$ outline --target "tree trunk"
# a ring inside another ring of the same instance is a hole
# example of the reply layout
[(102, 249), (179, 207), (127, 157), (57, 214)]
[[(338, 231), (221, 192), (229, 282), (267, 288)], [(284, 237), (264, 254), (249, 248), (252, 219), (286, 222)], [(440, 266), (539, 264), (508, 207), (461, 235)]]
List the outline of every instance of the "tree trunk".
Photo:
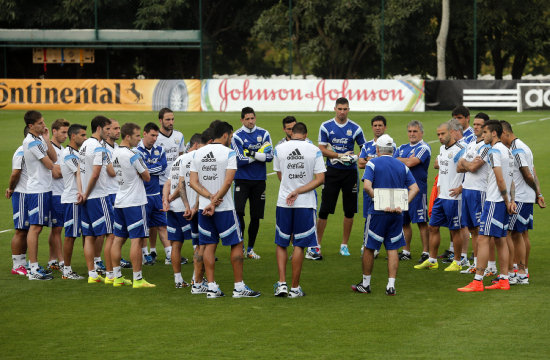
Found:
[(523, 72), (524, 69), (526, 65), (528, 57), (525, 52), (519, 52), (515, 55), (512, 67), (512, 71), (511, 71), (513, 80), (514, 79), (521, 79)]
[(440, 31), (436, 40), (437, 50), (437, 79), (442, 80), (446, 79), (445, 55), (446, 47), (446, 43), (449, 29), (450, 11), (450, 7), (449, 0), (442, 0), (442, 15), (441, 22)]

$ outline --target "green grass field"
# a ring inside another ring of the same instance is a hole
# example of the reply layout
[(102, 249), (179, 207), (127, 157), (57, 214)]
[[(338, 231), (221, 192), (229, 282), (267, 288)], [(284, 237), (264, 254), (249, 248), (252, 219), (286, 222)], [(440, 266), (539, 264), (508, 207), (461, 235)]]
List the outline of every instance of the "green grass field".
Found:
[[(279, 183), (276, 176), (268, 176), (266, 215), (262, 222), (255, 250), (263, 257), (260, 261), (245, 260), (244, 279), (247, 284), (263, 293), (259, 299), (233, 299), (229, 296), (222, 299), (208, 300), (203, 296), (192, 296), (188, 289), (174, 289), (172, 268), (161, 263), (144, 269), (144, 277), (158, 286), (154, 289), (138, 290), (89, 285), (83, 281), (62, 281), (58, 273), (53, 281), (41, 282), (10, 274), (10, 241), (14, 231), (0, 232), (0, 357), (5, 359), (36, 358), (258, 358), (465, 358), (549, 358), (550, 315), (547, 309), (550, 271), (545, 262), (550, 253), (547, 235), (550, 231), (549, 210), (535, 209), (535, 228), (531, 233), (530, 286), (514, 287), (509, 292), (459, 293), (455, 289), (471, 281), (471, 276), (440, 271), (426, 272), (412, 269), (421, 251), (417, 228), (413, 230), (413, 261), (401, 262), (396, 285), (398, 296), (388, 297), (384, 292), (387, 279), (384, 251), (375, 264), (372, 283), (373, 293), (366, 295), (353, 293), (349, 286), (361, 280), (360, 248), (364, 221), (360, 213), (356, 215), (350, 245), (351, 257), (338, 256), (343, 216), (340, 203), (336, 215), (330, 216), (323, 244), (324, 261), (318, 262), (305, 261), (301, 283), (308, 296), (298, 299), (274, 298), (272, 285), (277, 279), (274, 238), (275, 206)], [(550, 112), (491, 112), (490, 117), (510, 121), (517, 136), (531, 146), (543, 192), (550, 201), (550, 149), (547, 145), (550, 131)], [(0, 111), (1, 140), (0, 155), (1, 189), (7, 188), (13, 153), (23, 140), (23, 111)], [(432, 143), (432, 159), (440, 150), (435, 130), (438, 124), (450, 118), (450, 112), (428, 112), (424, 113), (388, 113), (388, 131), (398, 144), (407, 142), (406, 123), (413, 119), (421, 120), (425, 128), (425, 140)], [(214, 118), (228, 121), (236, 128), (241, 127), (237, 113), (176, 113), (176, 127), (188, 138), (195, 132), (201, 132)], [(231, 293), (233, 283), (228, 248), (218, 247), (217, 281), (226, 294)], [(269, 130), (275, 143), (283, 136), (280, 121), (287, 113), (257, 113), (258, 125)], [(74, 123), (89, 124), (94, 112), (42, 112), (48, 125), (60, 116)], [(311, 139), (316, 141), (320, 122), (332, 117), (333, 113), (296, 113), (296, 117), (308, 125)], [(156, 121), (156, 113), (114, 112), (105, 114), (123, 123), (130, 121), (143, 125), (149, 121)], [(0, 231), (13, 228), (11, 202), (4, 199), (0, 211)], [(374, 113), (351, 113), (350, 117), (363, 127), (367, 138), (371, 138), (370, 121)], [(83, 275), (87, 272), (80, 243), (77, 239), (72, 268)], [(48, 259), (48, 229), (40, 237), (39, 260), (43, 265)], [(183, 265), (182, 272), (185, 280), (190, 281), (192, 265)], [(442, 251), (448, 244), (448, 231), (442, 231)], [(184, 243), (183, 255), (191, 257), (191, 243)], [(129, 244), (123, 248), (123, 256), (128, 258)], [(435, 172), (432, 168), (428, 179), (433, 179)], [(128, 278), (132, 270), (123, 270)]]

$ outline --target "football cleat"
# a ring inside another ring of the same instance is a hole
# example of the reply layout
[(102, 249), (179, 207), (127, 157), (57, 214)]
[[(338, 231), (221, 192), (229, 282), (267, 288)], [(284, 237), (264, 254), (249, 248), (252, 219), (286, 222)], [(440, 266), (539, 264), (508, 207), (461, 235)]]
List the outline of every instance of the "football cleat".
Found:
[(274, 296), (280, 297), (284, 297), (288, 295), (288, 287), (286, 283), (281, 283), (277, 282), (273, 285), (274, 289)]
[(245, 285), (243, 290), (239, 291), (238, 291), (234, 289), (233, 291), (232, 298), (258, 297), (262, 294), (259, 292), (254, 291), (247, 286)]
[(118, 277), (114, 279), (113, 286), (116, 287), (126, 286), (130, 286), (132, 285), (132, 281), (124, 278), (125, 277)]
[(386, 288), (386, 295), (390, 296), (394, 296), (396, 295), (396, 291), (394, 287), (389, 287), (391, 288)]
[(208, 288), (207, 283), (201, 283), (203, 284), (196, 285), (192, 285), (191, 288), (191, 294), (195, 295), (199, 294), (203, 294), (208, 292)]
[(122, 258), (121, 257), (120, 263), (120, 267), (123, 268), (132, 268), (132, 264), (131, 262), (126, 260)]
[(151, 266), (155, 264), (154, 263), (153, 259), (151, 255), (144, 255), (143, 258), (143, 265), (147, 265)]
[(169, 257), (165, 258), (165, 265), (172, 265), (171, 258), (167, 258)]
[(12, 268), (11, 273), (17, 275), (21, 275), (26, 276), (28, 275), (27, 268), (26, 270), (25, 266), (22, 265), (16, 268)]
[(476, 272), (476, 268), (472, 263), (468, 268), (461, 271), (460, 272), (460, 273), (465, 274), (475, 274)]
[(455, 261), (453, 261), (449, 266), (444, 269), (444, 271), (458, 271), (462, 270), (462, 266), (460, 265)]
[(422, 253), (422, 254), (418, 262), (420, 264), (429, 259), (429, 254), (427, 253)]
[(180, 264), (183, 265), (187, 264), (188, 263), (188, 259), (182, 256), (181, 259), (181, 260)]
[(486, 268), (484, 272), (484, 277), (489, 277), (493, 276), (498, 275), (498, 270), (494, 268)]
[(246, 255), (246, 258), (253, 259), (257, 260), (261, 258), (257, 253), (256, 254), (252, 248)]
[(206, 293), (207, 297), (207, 299), (224, 297), (225, 295), (218, 286), (217, 290), (210, 290), (208, 289)]
[(52, 272), (55, 271), (62, 271), (62, 268), (56, 260), (55, 262), (47, 265), (47, 269)]
[(528, 277), (524, 277), (518, 276), (517, 284), (520, 285), (528, 285), (529, 283), (529, 279)]
[(114, 280), (115, 280), (113, 276), (113, 278), (109, 278), (107, 275), (104, 279), (105, 279), (104, 282), (107, 285), (112, 285), (114, 284)]
[(149, 254), (151, 257), (153, 265), (154, 264), (156, 263), (157, 255), (158, 254), (154, 251), (153, 251)]
[(315, 247), (311, 247), (310, 249), (309, 247), (306, 253), (305, 258), (311, 260), (322, 260), (323, 258), (319, 250)]
[(103, 283), (105, 282), (105, 278), (98, 274), (99, 275), (95, 278), (91, 277), (88, 277), (88, 283), (90, 284)]
[(451, 257), (451, 258), (454, 257), (454, 252), (448, 250), (444, 250), (446, 251), (442, 254), (438, 255), (437, 259), (445, 259)]
[(428, 260), (426, 260), (422, 263), (413, 267), (416, 269), (420, 269), (437, 270), (438, 268), (438, 262), (432, 263)]
[(485, 289), (489, 289), (491, 290), (495, 289), (502, 290), (508, 290), (510, 289), (510, 285), (508, 279), (498, 279), (500, 280), (496, 283), (490, 286), (485, 286)]
[(145, 279), (141, 278), (143, 279), (133, 281), (133, 288), (153, 288), (157, 286), (154, 284), (148, 283)]
[(75, 272), (73, 270), (66, 275), (62, 275), (62, 279), (79, 280), (83, 280), (84, 278), (85, 277), (81, 276)]
[(398, 257), (400, 261), (407, 261), (412, 259), (410, 252), (409, 254), (404, 254), (403, 252), (399, 252)]
[(463, 267), (468, 267), (470, 266), (470, 262), (469, 261), (466, 257), (462, 257), (461, 260), (460, 265)]
[(365, 287), (361, 281), (360, 283), (351, 286), (351, 287), (354, 292), (363, 293), (371, 293), (371, 290), (370, 285), (369, 285)]
[(49, 274), (48, 274), (39, 268), (38, 270), (29, 272), (28, 275), (27, 274), (29, 280), (52, 280), (53, 278), (54, 277)]
[(291, 289), (288, 294), (289, 299), (290, 298), (294, 298), (306, 296), (306, 295), (303, 291), (300, 285), (297, 290), (293, 290)]
[(189, 287), (189, 284), (185, 281), (184, 280), (181, 282), (176, 282), (175, 284), (175, 288), (182, 288)]
[(341, 245), (340, 250), (340, 255), (345, 256), (350, 256), (350, 254), (349, 249), (347, 245)]
[(105, 275), (106, 271), (106, 268), (102, 260), (95, 262), (95, 270), (98, 274), (103, 275)]
[(483, 282), (478, 280), (474, 280), (467, 285), (461, 288), (458, 288), (457, 291), (462, 292), (477, 292), (484, 291), (484, 289)]

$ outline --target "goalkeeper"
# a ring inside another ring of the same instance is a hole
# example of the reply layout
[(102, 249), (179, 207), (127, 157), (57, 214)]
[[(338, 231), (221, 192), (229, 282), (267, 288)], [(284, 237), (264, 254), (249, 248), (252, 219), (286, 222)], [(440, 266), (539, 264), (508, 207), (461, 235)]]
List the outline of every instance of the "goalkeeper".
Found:
[(248, 246), (244, 248), (244, 256), (251, 259), (260, 259), (259, 255), (254, 251), (254, 247), (259, 228), (260, 219), (264, 218), (266, 179), (266, 162), (271, 162), (273, 158), (272, 142), (268, 131), (256, 126), (256, 116), (254, 110), (248, 106), (241, 110), (241, 122), (243, 126), (234, 133), (231, 144), (237, 158), (237, 169), (234, 182), (234, 194), (235, 208), (238, 218), (241, 232), (244, 240), (245, 223), (244, 219), (246, 202), (249, 201), (250, 213), (250, 222), (248, 228)]

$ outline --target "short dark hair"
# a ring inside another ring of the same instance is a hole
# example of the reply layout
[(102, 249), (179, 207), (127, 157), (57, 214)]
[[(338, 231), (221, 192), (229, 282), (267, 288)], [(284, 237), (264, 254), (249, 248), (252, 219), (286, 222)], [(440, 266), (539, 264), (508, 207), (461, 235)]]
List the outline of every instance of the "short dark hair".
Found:
[(476, 118), (483, 119), (486, 123), (486, 121), (490, 120), (489, 115), (485, 114), (487, 113), (480, 112), (479, 113), (475, 115), (474, 119)]
[(286, 125), (297, 121), (295, 117), (293, 116), (286, 116), (286, 117), (282, 119), (283, 129)]
[(459, 105), (452, 110), (452, 116), (461, 115), (465, 116), (463, 117), (468, 117), (470, 116), (470, 112), (468, 108), (462, 105)]
[(345, 104), (349, 105), (349, 101), (345, 97), (341, 97), (336, 100), (335, 105), (336, 106), (340, 104)]
[(25, 138), (28, 134), (30, 130), (28, 126), (26, 125), (24, 128), (24, 136)]
[(111, 124), (111, 120), (104, 116), (100, 115), (94, 117), (91, 122), (91, 129), (92, 133), (95, 133), (97, 129), (97, 127), (103, 128), (104, 127)]
[(69, 127), (70, 125), (70, 124), (67, 120), (63, 119), (57, 119), (52, 123), (51, 128), (53, 130), (58, 130), (62, 127)]
[(221, 138), (224, 134), (233, 132), (233, 127), (227, 122), (222, 122), (218, 123), (214, 128), (214, 139), (216, 139)]
[(254, 114), (254, 116), (256, 115), (254, 109), (250, 107), (243, 107), (241, 111), (241, 119), (244, 119), (245, 115), (250, 113)]
[(375, 115), (371, 120), (371, 126), (377, 121), (382, 121), (385, 127), (387, 124), (387, 122), (385, 117), (381, 115)]
[(191, 147), (198, 143), (199, 144), (205, 144), (202, 140), (202, 135), (198, 133), (196, 133), (190, 138), (189, 143), (189, 147)]
[(160, 110), (158, 114), (158, 118), (162, 120), (164, 117), (165, 113), (172, 113), (174, 112), (170, 109), (165, 107)]
[(154, 123), (152, 122), (148, 122), (144, 127), (144, 132), (148, 133), (152, 130), (159, 132), (159, 127)]
[(34, 110), (30, 110), (25, 113), (24, 118), (26, 125), (28, 126), (33, 124), (40, 120), (42, 118), (42, 114), (39, 112)]
[(297, 122), (292, 129), (292, 133), (295, 134), (301, 134), (303, 135), (307, 134), (307, 127), (305, 123), (301, 122)]
[(214, 127), (210, 127), (206, 129), (205, 129), (201, 135), (201, 140), (203, 144), (207, 144), (209, 142), (207, 141), (212, 141), (214, 138)]
[(209, 125), (209, 128), (213, 128), (218, 124), (222, 122), (221, 120), (215, 119), (217, 120), (213, 120)]
[(513, 134), (513, 132), (512, 127), (510, 123), (504, 120), (500, 120), (500, 123), (503, 129), (504, 130), (502, 131), (507, 130), (505, 131)]
[(485, 122), (483, 127), (487, 127), (490, 132), (496, 131), (498, 137), (500, 138), (502, 134), (503, 130), (502, 126), (499, 120), (490, 120), (486, 122)]
[(87, 126), (78, 124), (74, 124), (70, 125), (68, 130), (68, 134), (69, 140), (73, 134), (77, 134), (82, 130), (86, 131), (87, 130)]
[(123, 140), (126, 136), (131, 136), (133, 135), (135, 130), (140, 130), (140, 126), (134, 123), (128, 122), (130, 123), (125, 123), (121, 128), (121, 136)]

